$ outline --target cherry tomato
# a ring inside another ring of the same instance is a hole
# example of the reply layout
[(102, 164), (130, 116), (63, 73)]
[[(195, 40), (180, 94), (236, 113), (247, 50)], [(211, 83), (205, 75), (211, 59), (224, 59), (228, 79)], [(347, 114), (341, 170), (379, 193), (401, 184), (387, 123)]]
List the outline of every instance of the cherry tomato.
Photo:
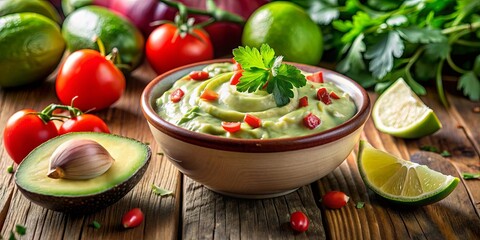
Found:
[(253, 128), (257, 128), (261, 126), (261, 119), (253, 115), (249, 114), (245, 114), (244, 120), (247, 124)]
[(321, 71), (317, 71), (319, 72), (316, 72), (312, 74), (307, 76), (306, 78), (309, 82), (310, 81), (318, 83), (323, 83), (324, 81), (323, 76), (323, 72)]
[(308, 98), (309, 97), (305, 96), (299, 99), (299, 107), (302, 108), (300, 107), (304, 107), (308, 106)]
[(208, 34), (202, 30), (197, 28), (192, 29), (192, 34), (188, 33), (183, 38), (174, 24), (166, 23), (156, 28), (149, 36), (146, 42), (146, 58), (155, 71), (159, 74), (180, 66), (213, 58), (213, 47)]
[(144, 215), (140, 208), (134, 208), (125, 213), (124, 216), (122, 218), (122, 224), (124, 228), (131, 228), (139, 226), (143, 221), (144, 219)]
[(204, 71), (192, 71), (189, 75), (189, 76), (191, 79), (200, 81), (209, 79), (209, 73)]
[(309, 226), (309, 222), (308, 218), (303, 212), (299, 211), (292, 213), (290, 217), (290, 225), (292, 229), (298, 232), (303, 232), (307, 231)]
[(81, 114), (81, 115), (73, 117), (67, 120), (59, 127), (58, 131), (59, 135), (71, 132), (99, 132), (110, 133), (109, 128), (103, 120), (97, 116), (92, 114)]
[(125, 90), (126, 80), (122, 73), (117, 67), (98, 52), (90, 49), (84, 49), (75, 52), (70, 55), (60, 67), (56, 81), (56, 92), (58, 97), (63, 104), (67, 105), (71, 104), (73, 98), (76, 97), (75, 102), (76, 107), (83, 111), (92, 110), (92, 109), (99, 110), (107, 108), (119, 99)]
[(231, 133), (233, 133), (239, 131), (241, 128), (241, 123), (239, 122), (222, 122), (221, 124), (224, 129), (225, 130)]
[(325, 88), (320, 88), (317, 92), (317, 96), (318, 100), (320, 100), (325, 104), (327, 104), (325, 105), (331, 104), (331, 100), (327, 89)]
[(243, 74), (243, 71), (242, 70), (239, 70), (235, 71), (235, 72), (230, 79), (230, 84), (232, 85), (236, 85), (240, 82), (239, 81)]
[(317, 116), (312, 113), (309, 113), (308, 115), (304, 117), (303, 121), (305, 126), (310, 129), (315, 129), (319, 124), (320, 126), (321, 121)]
[(336, 93), (332, 91), (333, 92), (329, 92), (331, 93), (329, 94), (332, 99), (340, 99), (340, 98)]
[(179, 89), (177, 89), (170, 94), (170, 100), (175, 103), (179, 102), (183, 97), (184, 95), (183, 89), (182, 91), (179, 87)]
[(3, 136), (4, 147), (11, 158), (18, 164), (35, 148), (42, 143), (58, 135), (57, 129), (54, 123), (50, 121), (45, 122), (38, 116), (34, 110), (30, 109), (24, 109), (13, 114), (8, 120), (4, 129)]
[(340, 191), (329, 191), (331, 192), (327, 192), (322, 198), (322, 203), (328, 208), (334, 209), (338, 209), (346, 205), (349, 200), (349, 197), (344, 193)]
[(218, 93), (217, 93), (214, 91), (209, 89), (205, 89), (202, 93), (200, 97), (201, 98), (208, 101), (213, 101), (218, 99)]

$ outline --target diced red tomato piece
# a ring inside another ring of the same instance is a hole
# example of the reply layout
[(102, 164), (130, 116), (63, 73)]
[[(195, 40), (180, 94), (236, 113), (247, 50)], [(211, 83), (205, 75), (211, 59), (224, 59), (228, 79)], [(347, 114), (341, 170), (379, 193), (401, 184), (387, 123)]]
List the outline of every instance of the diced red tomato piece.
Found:
[(209, 79), (209, 73), (205, 71), (192, 71), (189, 75), (190, 78), (194, 80), (201, 81)]
[(321, 121), (317, 116), (312, 113), (309, 113), (308, 115), (304, 117), (303, 121), (305, 126), (310, 129), (315, 129), (319, 124), (320, 126)]
[(177, 89), (170, 94), (170, 100), (175, 103), (179, 102), (183, 97), (184, 96), (184, 92), (179, 88), (180, 89)]
[(232, 85), (236, 85), (238, 84), (241, 77), (242, 77), (243, 71), (244, 70), (239, 70), (235, 71), (235, 72), (230, 79), (230, 84)]
[(320, 88), (317, 92), (317, 96), (318, 100), (320, 100), (325, 104), (327, 104), (325, 105), (331, 104), (331, 100), (327, 89), (325, 88)]
[(310, 75), (306, 76), (306, 79), (309, 81), (319, 83), (323, 83), (324, 81), (323, 76), (323, 72), (321, 71), (317, 71), (319, 72), (316, 72)]
[(329, 94), (331, 98), (336, 99), (340, 99), (340, 98), (336, 93), (332, 91), (333, 92), (329, 92), (331, 93)]
[(241, 127), (241, 123), (239, 122), (222, 122), (221, 124), (224, 129), (225, 130), (231, 133), (233, 133), (239, 131)]
[(255, 116), (250, 114), (246, 114), (244, 118), (244, 120), (247, 124), (253, 128), (257, 128), (261, 126), (261, 119)]
[(308, 106), (308, 98), (309, 97), (305, 96), (299, 99), (299, 108)]
[(208, 101), (212, 101), (217, 100), (219, 95), (214, 91), (209, 89), (205, 89), (202, 93), (200, 97), (201, 98)]

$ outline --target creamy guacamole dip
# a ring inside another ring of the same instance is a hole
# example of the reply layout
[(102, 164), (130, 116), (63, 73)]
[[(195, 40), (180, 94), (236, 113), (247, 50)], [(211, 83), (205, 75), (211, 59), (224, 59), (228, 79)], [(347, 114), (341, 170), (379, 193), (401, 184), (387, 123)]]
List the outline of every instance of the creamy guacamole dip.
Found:
[[(350, 119), (357, 111), (356, 107), (350, 96), (327, 79), (322, 83), (308, 81), (304, 87), (294, 89), (294, 96), (287, 105), (278, 108), (272, 95), (262, 90), (251, 93), (237, 91), (236, 86), (230, 84), (230, 79), (234, 73), (232, 63), (221, 63), (207, 66), (203, 71), (209, 72), (209, 79), (201, 81), (191, 79), (188, 75), (180, 79), (156, 101), (158, 114), (165, 120), (188, 130), (220, 136), (249, 139), (262, 139), (291, 137), (307, 135), (327, 130), (336, 126)], [(326, 88), (329, 93), (334, 92), (336, 96), (331, 98), (331, 104), (326, 104), (317, 98), (317, 91), (321, 88)], [(222, 126), (222, 122), (241, 122), (241, 129), (233, 133), (226, 131)], [(313, 114), (320, 119), (320, 124), (312, 129), (305, 125), (304, 120), (309, 114)], [(261, 120), (260, 127), (254, 128), (244, 121), (246, 113), (252, 115)], [(218, 99), (212, 100), (206, 100), (199, 97), (207, 89), (212, 90), (218, 94)], [(178, 102), (171, 101), (171, 94), (179, 88), (184, 94)], [(308, 106), (302, 106), (301, 102), (305, 95), (308, 99)], [(307, 76), (312, 73), (303, 73)]]

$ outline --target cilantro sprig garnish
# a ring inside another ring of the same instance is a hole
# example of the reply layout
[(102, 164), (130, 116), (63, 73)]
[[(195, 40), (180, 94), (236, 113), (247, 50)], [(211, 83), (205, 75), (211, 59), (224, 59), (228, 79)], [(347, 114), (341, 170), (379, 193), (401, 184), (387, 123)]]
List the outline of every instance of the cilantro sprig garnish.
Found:
[(264, 88), (268, 93), (273, 94), (273, 96), (277, 106), (284, 106), (290, 102), (290, 98), (294, 97), (293, 89), (305, 86), (306, 82), (305, 76), (294, 66), (282, 63), (283, 57), (281, 56), (275, 56), (275, 51), (267, 44), (262, 44), (260, 49), (248, 47), (239, 47), (233, 50), (234, 59), (241, 65), (244, 71), (240, 80), (236, 87), (238, 92), (247, 92), (251, 93)]

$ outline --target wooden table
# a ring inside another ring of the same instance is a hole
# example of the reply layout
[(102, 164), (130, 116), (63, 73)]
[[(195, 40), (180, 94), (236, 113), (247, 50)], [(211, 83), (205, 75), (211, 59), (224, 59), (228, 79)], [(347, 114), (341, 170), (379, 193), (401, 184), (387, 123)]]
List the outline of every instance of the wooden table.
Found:
[[(161, 153), (161, 149), (154, 141), (140, 108), (140, 94), (148, 82), (156, 76), (146, 63), (129, 77), (126, 92), (114, 106), (97, 114), (105, 120), (113, 133), (126, 136), (150, 143), (153, 154), (152, 160), (144, 177), (136, 187), (117, 203), (93, 214), (83, 215), (69, 215), (44, 209), (26, 199), (15, 186), (12, 175), (5, 170), (12, 162), (2, 146), (0, 148), (0, 227), (2, 236), (6, 239), (18, 223), (26, 227), (26, 235), (20, 239), (242, 239), (480, 239), (480, 180), (462, 180), (452, 194), (440, 202), (422, 207), (403, 207), (390, 205), (365, 187), (361, 179), (355, 162), (357, 150), (352, 153), (341, 166), (325, 177), (288, 195), (272, 199), (256, 200), (237, 199), (216, 194), (181, 174)], [(462, 172), (480, 173), (480, 103), (473, 103), (460, 96), (447, 94), (452, 106), (447, 109), (440, 104), (434, 89), (429, 89), (429, 94), (422, 100), (436, 112), (443, 125), (442, 130), (430, 136), (414, 140), (406, 140), (395, 138), (377, 131), (370, 119), (367, 123), (361, 138), (369, 141), (373, 146), (426, 165), (444, 173), (460, 177)], [(37, 86), (14, 90), (0, 89), (0, 129), (4, 128), (6, 121), (15, 112), (26, 107), (40, 110), (52, 102), (58, 103), (54, 90), (54, 77)], [(341, 190), (351, 197), (347, 206), (337, 210), (325, 209), (318, 200), (329, 190)], [(120, 222), (123, 214), (133, 207), (140, 207), (145, 213), (145, 220), (138, 228), (124, 230)], [(309, 216), (310, 226), (307, 232), (299, 234), (288, 228), (289, 214), (298, 210), (303, 211)], [(418, 150), (423, 145), (430, 145), (450, 152), (453, 156), (444, 158), (437, 154)], [(162, 197), (152, 194), (151, 183), (174, 191), (174, 196)], [(100, 222), (102, 228), (96, 229), (91, 226), (92, 221)], [(364, 208), (356, 208), (356, 202), (365, 202)], [(372, 100), (376, 99), (376, 94), (370, 93)]]

